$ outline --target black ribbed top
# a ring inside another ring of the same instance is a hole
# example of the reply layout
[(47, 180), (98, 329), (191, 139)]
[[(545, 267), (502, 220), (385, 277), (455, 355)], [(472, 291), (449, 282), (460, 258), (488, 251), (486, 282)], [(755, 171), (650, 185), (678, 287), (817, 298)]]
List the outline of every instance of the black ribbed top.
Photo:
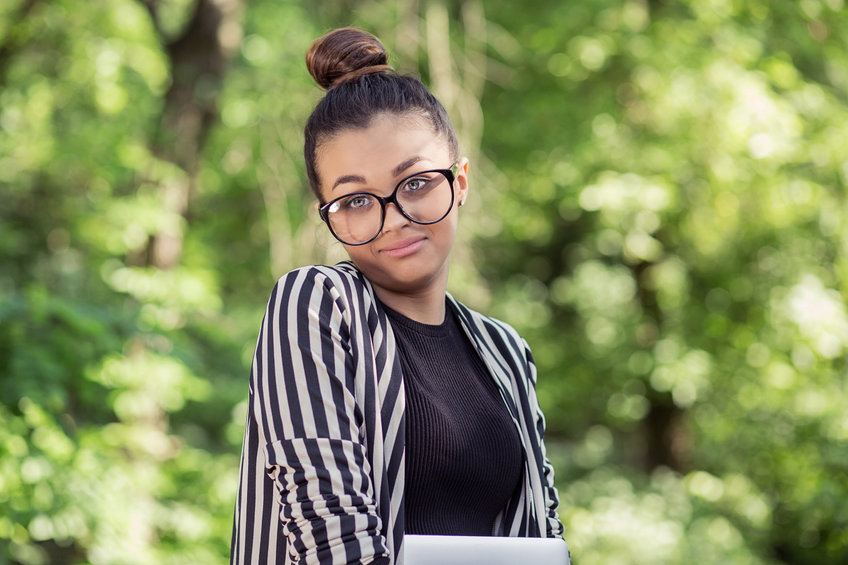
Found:
[(406, 441), (405, 462), (405, 532), (410, 534), (471, 535), (491, 535), (495, 519), (519, 487), (523, 471), (523, 454), (518, 432), (493, 378), (462, 328), (451, 306), (447, 302), (445, 321), (439, 325), (422, 324), (384, 307), (391, 321), (398, 344), (404, 377), (406, 403), (405, 418)]

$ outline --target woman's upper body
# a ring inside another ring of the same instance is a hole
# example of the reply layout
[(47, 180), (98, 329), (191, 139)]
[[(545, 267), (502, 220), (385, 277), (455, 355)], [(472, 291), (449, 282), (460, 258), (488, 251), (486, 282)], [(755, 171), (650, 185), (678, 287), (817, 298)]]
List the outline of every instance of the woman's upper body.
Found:
[[(334, 267), (312, 266), (292, 271), (280, 279), (272, 292), (258, 340), (251, 376), (248, 418), (244, 441), (231, 556), (232, 563), (402, 563), (405, 505), (405, 381), (392, 323), (369, 281), (351, 264), (345, 261)], [(523, 468), (520, 487), (494, 523), (491, 535), (551, 537), (562, 535), (552, 469), (543, 449), (544, 420), (535, 395), (536, 370), (528, 346), (511, 326), (475, 312), (448, 296), (449, 305), (496, 385), (521, 441)]]
[[(520, 479), (486, 526), (494, 536), (560, 536), (552, 468), (544, 453), (544, 423), (535, 395), (535, 367), (526, 344), (511, 327), (467, 308), (446, 295), (449, 261), (457, 227), (458, 210), (469, 194), (468, 160), (459, 156), (455, 132), (443, 107), (418, 79), (393, 73), (378, 39), (347, 27), (317, 40), (307, 56), (307, 66), (319, 84), (329, 89), (306, 123), (304, 152), (309, 180), (318, 200), (317, 209), (335, 237), (343, 244), (351, 260), (332, 267), (304, 267), (281, 277), (269, 300), (254, 359), (231, 556), (232, 563), (274, 563), (300, 561), (308, 563), (402, 563), (405, 527), (407, 455), (414, 456), (412, 471), (423, 463), (420, 448), (435, 439), (427, 436), (407, 453), (407, 444), (430, 432), (418, 417), (425, 408), (413, 396), (427, 376), (408, 364), (414, 348), (403, 346), (409, 334), (395, 331), (390, 316), (431, 327), (443, 324), (454, 314), (463, 335), (467, 376), (494, 400), (481, 416), (498, 415), (505, 443), (520, 451)], [(468, 425), (466, 437), (483, 444), (489, 440), (477, 426)], [(455, 398), (425, 399), (451, 411), (457, 421)], [(502, 463), (507, 470), (516, 462), (508, 455)], [(414, 512), (423, 512), (418, 503), (410, 505)], [(420, 427), (407, 435), (409, 424)]]

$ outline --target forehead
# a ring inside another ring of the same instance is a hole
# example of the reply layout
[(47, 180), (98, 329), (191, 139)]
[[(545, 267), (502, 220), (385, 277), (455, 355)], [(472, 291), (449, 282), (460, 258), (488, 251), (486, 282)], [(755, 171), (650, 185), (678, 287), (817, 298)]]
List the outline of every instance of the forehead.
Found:
[(439, 167), (448, 167), (449, 145), (444, 136), (436, 132), (427, 119), (413, 115), (401, 115), (381, 114), (373, 119), (367, 127), (342, 130), (319, 145), (316, 154), (316, 164), (322, 184), (338, 176), (355, 174), (374, 181), (380, 180), (401, 162), (413, 156), (420, 156), (427, 167), (434, 162)]

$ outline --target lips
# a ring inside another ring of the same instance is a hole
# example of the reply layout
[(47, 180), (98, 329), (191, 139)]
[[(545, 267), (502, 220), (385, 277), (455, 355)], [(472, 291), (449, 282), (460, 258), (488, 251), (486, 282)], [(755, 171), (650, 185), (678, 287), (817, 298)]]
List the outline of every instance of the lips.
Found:
[(383, 249), (380, 252), (391, 257), (398, 258), (410, 255), (418, 251), (423, 246), (426, 241), (425, 237), (418, 236), (416, 237), (407, 238), (394, 243)]

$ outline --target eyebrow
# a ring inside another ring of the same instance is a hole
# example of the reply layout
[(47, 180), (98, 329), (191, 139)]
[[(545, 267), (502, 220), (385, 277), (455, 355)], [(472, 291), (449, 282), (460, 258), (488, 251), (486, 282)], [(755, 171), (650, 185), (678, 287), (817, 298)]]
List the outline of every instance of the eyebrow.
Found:
[(338, 185), (346, 183), (356, 182), (361, 183), (365, 183), (366, 181), (364, 177), (357, 175), (345, 175), (336, 179), (331, 189), (331, 191), (335, 189)]
[(403, 172), (409, 168), (416, 163), (423, 159), (419, 156), (414, 156), (401, 163), (392, 170), (392, 174), (395, 176), (399, 176)]
[[(391, 170), (393, 176), (398, 176), (413, 165), (423, 159), (419, 156), (414, 156), (404, 161)], [(341, 184), (356, 182), (357, 183), (366, 183), (366, 179), (359, 175), (344, 175), (337, 178), (332, 187), (331, 191)]]

